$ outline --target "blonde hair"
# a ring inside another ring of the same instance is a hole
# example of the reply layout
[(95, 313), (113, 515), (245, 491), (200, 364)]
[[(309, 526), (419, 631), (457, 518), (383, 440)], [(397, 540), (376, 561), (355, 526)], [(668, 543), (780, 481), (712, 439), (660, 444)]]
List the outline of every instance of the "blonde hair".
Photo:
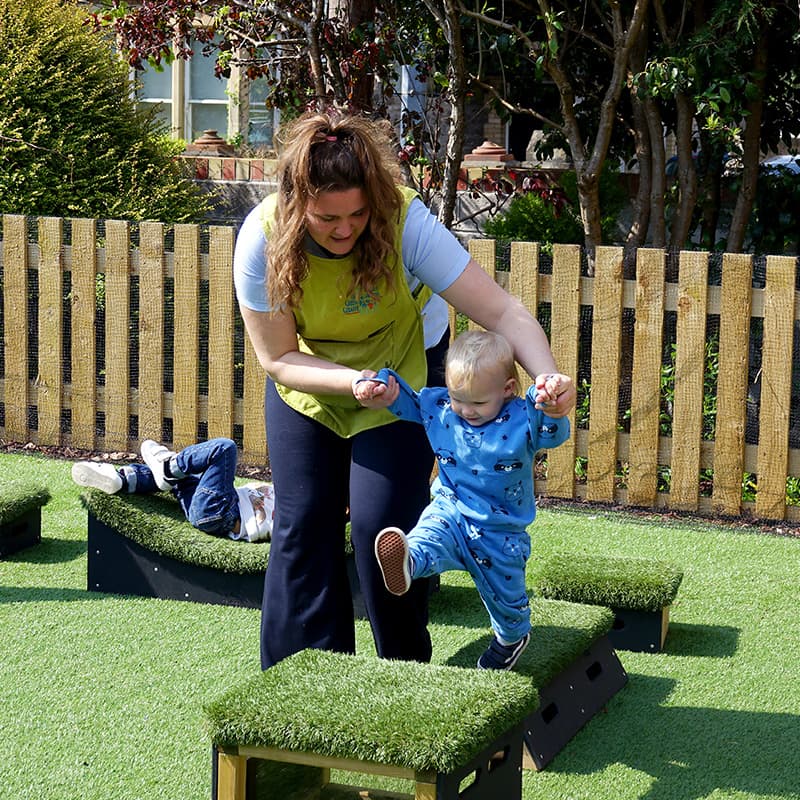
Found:
[(493, 369), (504, 375), (505, 379), (514, 378), (518, 387), (520, 382), (512, 346), (504, 336), (495, 332), (474, 330), (461, 333), (450, 346), (445, 361), (445, 376), (447, 387), (455, 389), (470, 386), (476, 375), (488, 369)]
[(395, 259), (396, 231), (402, 205), (402, 196), (396, 186), (402, 181), (391, 126), (387, 121), (372, 121), (367, 118), (330, 112), (309, 112), (289, 123), (278, 135), (283, 147), (278, 164), (278, 197), (274, 223), (268, 239), (268, 291), (270, 305), (296, 307), (302, 298), (301, 283), (308, 274), (308, 262), (304, 247), (306, 231), (305, 216), (309, 199), (316, 199), (322, 192), (341, 191), (356, 188), (363, 190), (370, 214), (369, 223), (356, 244), (356, 262), (348, 292), (372, 290), (383, 280), (391, 290), (394, 286), (392, 267)]

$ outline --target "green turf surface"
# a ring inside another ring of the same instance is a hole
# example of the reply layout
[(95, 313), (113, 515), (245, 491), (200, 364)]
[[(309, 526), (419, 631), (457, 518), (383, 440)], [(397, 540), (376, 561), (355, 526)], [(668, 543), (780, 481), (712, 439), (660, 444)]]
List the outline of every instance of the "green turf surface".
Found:
[(682, 570), (665, 562), (647, 558), (641, 558), (569, 553), (565, 552), (556, 554), (533, 564), (533, 589), (539, 596), (581, 603), (588, 603), (623, 609), (631, 609), (646, 612), (658, 612), (673, 602), (683, 577)]
[[(0, 697), (0, 797), (18, 800), (143, 800), (155, 797), (176, 800), (206, 800), (210, 795), (210, 754), (202, 716), (202, 705), (221, 691), (258, 671), (258, 610), (86, 593), (86, 513), (70, 475), (70, 464), (27, 455), (0, 455), (0, 475), (44, 481), (53, 498), (42, 509), (42, 544), (0, 561)], [(611, 511), (542, 509), (532, 529), (534, 559), (565, 551), (655, 559), (680, 565), (685, 575), (671, 612), (670, 630), (662, 653), (620, 652), (630, 682), (541, 773), (524, 772), (523, 797), (527, 800), (753, 800), (800, 798), (800, 624), (796, 607), (800, 582), (800, 539), (659, 518), (630, 518)], [(431, 606), (434, 659), (446, 663), (487, 620), (467, 577), (449, 572)], [(368, 626), (357, 622), (360, 651), (373, 652)]]

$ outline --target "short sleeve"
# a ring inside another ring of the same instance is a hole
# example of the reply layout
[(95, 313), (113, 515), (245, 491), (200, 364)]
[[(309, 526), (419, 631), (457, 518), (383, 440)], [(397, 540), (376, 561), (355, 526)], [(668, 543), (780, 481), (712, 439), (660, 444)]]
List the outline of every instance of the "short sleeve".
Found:
[(249, 213), (243, 223), (237, 236), (233, 258), (234, 283), (237, 299), (240, 304), (252, 310), (266, 312), (270, 310), (266, 294), (266, 238), (260, 214), (260, 206), (256, 206)]

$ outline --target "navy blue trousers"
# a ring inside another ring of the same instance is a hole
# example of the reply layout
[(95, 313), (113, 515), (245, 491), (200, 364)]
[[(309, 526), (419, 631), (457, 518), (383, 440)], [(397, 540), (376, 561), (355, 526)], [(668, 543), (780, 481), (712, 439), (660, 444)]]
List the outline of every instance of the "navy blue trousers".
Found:
[[(352, 542), (360, 584), (378, 655), (390, 659), (430, 661), (431, 643), (428, 628), (428, 580), (415, 581), (407, 594), (399, 598), (386, 592), (374, 554), (374, 540), (379, 530), (391, 524), (409, 531), (430, 499), (429, 481), (434, 457), (421, 424), (398, 421), (344, 439), (322, 425), (286, 406), (271, 381), (267, 381), (265, 411), (270, 464), (276, 496), (276, 508), (263, 599), (261, 626), (261, 663), (264, 670), (286, 657), (307, 647), (349, 653), (355, 652), (354, 610), (345, 561), (345, 526), (349, 507)], [(440, 345), (428, 351), (430, 385), (441, 385), (443, 359), (450, 334), (445, 334)]]

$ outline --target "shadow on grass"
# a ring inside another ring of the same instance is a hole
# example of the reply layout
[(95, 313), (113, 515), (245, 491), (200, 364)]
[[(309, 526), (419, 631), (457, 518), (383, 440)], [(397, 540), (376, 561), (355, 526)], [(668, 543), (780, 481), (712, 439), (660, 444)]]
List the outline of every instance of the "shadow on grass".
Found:
[(7, 561), (30, 564), (46, 564), (65, 563), (76, 559), (86, 554), (86, 541), (55, 539), (43, 536), (41, 542), (11, 555), (3, 560)]
[(431, 595), (429, 609), (431, 622), (464, 627), (487, 629), (489, 625), (489, 617), (476, 588), (472, 586), (457, 586), (442, 584), (439, 590)]
[(670, 655), (680, 655), (723, 658), (733, 656), (738, 648), (740, 629), (728, 626), (704, 625), (670, 622), (668, 635), (664, 645), (664, 652)]
[(96, 600), (110, 596), (78, 589), (58, 587), (10, 587), (2, 586), (0, 590), (0, 603), (35, 602), (58, 602)]
[(747, 795), (776, 795), (784, 798), (797, 796), (797, 777), (800, 773), (800, 749), (797, 745), (800, 716), (787, 714), (662, 705), (676, 683), (672, 679), (631, 674), (627, 688), (610, 711), (607, 724), (588, 728), (574, 743), (567, 758), (553, 762), (547, 771), (591, 774), (614, 764), (621, 764), (651, 776), (654, 782), (638, 800), (665, 800), (705, 798), (721, 790)]

